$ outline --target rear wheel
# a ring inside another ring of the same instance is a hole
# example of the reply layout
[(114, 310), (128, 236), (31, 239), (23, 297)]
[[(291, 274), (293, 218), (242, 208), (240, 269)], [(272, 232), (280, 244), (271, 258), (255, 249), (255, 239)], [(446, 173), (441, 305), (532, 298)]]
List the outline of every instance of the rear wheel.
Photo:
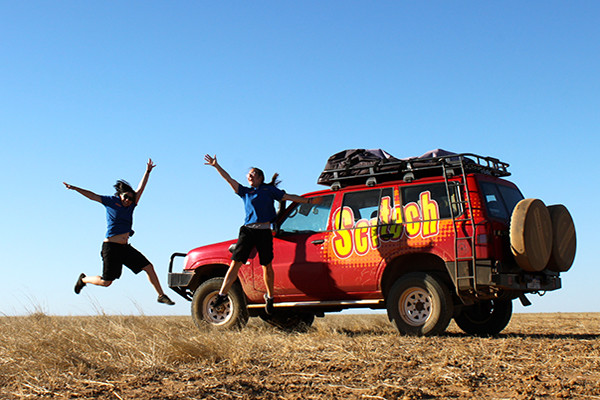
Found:
[(213, 278), (206, 281), (199, 286), (194, 293), (191, 306), (191, 311), (194, 322), (199, 328), (213, 327), (219, 329), (239, 329), (244, 327), (247, 323), (249, 317), (244, 295), (238, 285), (233, 285), (229, 292), (227, 301), (218, 307), (214, 306), (215, 302), (224, 278)]
[(473, 305), (463, 307), (460, 313), (454, 318), (457, 325), (466, 333), (472, 335), (495, 335), (501, 332), (508, 324), (512, 315), (512, 300), (486, 300)]
[(388, 316), (399, 332), (403, 334), (419, 336), (428, 336), (440, 334), (447, 328), (453, 313), (453, 304), (450, 292), (446, 285), (436, 276), (425, 273), (410, 273), (399, 278), (392, 287), (386, 301)]

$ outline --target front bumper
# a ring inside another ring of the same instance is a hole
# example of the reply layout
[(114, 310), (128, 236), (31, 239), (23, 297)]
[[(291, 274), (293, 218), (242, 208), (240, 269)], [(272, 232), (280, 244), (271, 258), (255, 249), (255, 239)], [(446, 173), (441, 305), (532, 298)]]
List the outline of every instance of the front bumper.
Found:
[(176, 273), (172, 272), (173, 270), (173, 262), (176, 257), (184, 257), (188, 254), (184, 253), (173, 253), (170, 258), (169, 266), (168, 271), (168, 286), (177, 293), (183, 297), (188, 300), (192, 300), (191, 293), (188, 288), (194, 274), (193, 272), (188, 272)]

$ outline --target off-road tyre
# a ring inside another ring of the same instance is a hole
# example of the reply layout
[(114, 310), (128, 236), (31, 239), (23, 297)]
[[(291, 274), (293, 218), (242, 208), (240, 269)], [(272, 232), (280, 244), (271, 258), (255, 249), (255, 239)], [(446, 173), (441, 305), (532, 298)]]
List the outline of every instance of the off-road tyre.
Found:
[(223, 278), (213, 278), (204, 282), (198, 287), (194, 293), (191, 306), (191, 312), (194, 323), (198, 328), (203, 329), (210, 327), (222, 330), (233, 329), (241, 329), (247, 324), (249, 316), (244, 294), (238, 284), (234, 284), (231, 288), (228, 294), (228, 301), (218, 308), (213, 306), (223, 282)]
[(285, 311), (276, 309), (274, 315), (268, 315), (265, 313), (260, 313), (260, 318), (269, 324), (285, 332), (297, 332), (304, 333), (308, 331), (314, 322), (315, 316), (313, 313), (307, 312)]
[(538, 199), (524, 199), (518, 203), (512, 212), (510, 224), (510, 238), (511, 250), (518, 265), (524, 270), (530, 272), (538, 272), (543, 270), (547, 265), (550, 258), (552, 246), (552, 225), (549, 212), (544, 203)]
[(559, 272), (567, 272), (571, 267), (575, 258), (576, 246), (576, 234), (574, 224), (571, 216), (568, 210), (564, 205), (560, 204), (556, 205), (547, 206), (550, 216), (552, 227), (553, 236), (551, 253), (547, 268), (552, 271)]
[(454, 317), (455, 322), (461, 330), (470, 335), (483, 336), (490, 336), (499, 334), (509, 323), (512, 315), (512, 300), (500, 300), (496, 299), (483, 301), (476, 304), (464, 306), (458, 315)]
[(453, 315), (453, 300), (447, 285), (434, 275), (420, 272), (414, 272), (400, 277), (392, 286), (386, 300), (388, 317), (401, 334), (417, 336), (431, 336), (443, 333), (447, 327)]

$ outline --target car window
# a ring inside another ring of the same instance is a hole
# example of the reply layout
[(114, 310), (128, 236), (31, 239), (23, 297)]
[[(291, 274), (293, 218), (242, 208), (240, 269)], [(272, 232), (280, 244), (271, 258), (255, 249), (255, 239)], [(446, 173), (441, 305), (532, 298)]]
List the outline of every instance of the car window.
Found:
[(381, 189), (375, 189), (373, 190), (368, 190), (345, 193), (343, 200), (343, 207), (352, 211), (352, 214), (355, 222), (362, 219), (370, 220), (378, 217), (378, 213)]
[(490, 217), (502, 219), (508, 219), (508, 212), (505, 206), (501, 196), (498, 188), (495, 184), (487, 182), (482, 182), (481, 185), (482, 194), (483, 194), (487, 210)]
[(331, 207), (333, 202), (334, 195), (322, 196), (322, 201), (318, 204), (296, 204), (286, 218), (280, 223), (279, 230), (280, 233), (300, 233), (321, 232), (327, 230), (327, 224)]
[(455, 217), (462, 214), (462, 209), (459, 202), (460, 200), (459, 192), (456, 185), (451, 183), (449, 187), (450, 201), (448, 197), (448, 192), (444, 183), (437, 183), (433, 184), (408, 186), (402, 188), (401, 190), (403, 206), (414, 202), (420, 206), (421, 206), (422, 193), (430, 193), (429, 199), (436, 202), (439, 208), (439, 219), (452, 218), (451, 209)]
[(490, 182), (481, 182), (481, 188), (485, 201), (487, 210), (490, 217), (508, 220), (514, 208), (519, 201), (523, 199), (523, 196), (518, 189), (504, 185), (500, 185)]
[(507, 208), (508, 213), (509, 217), (519, 201), (525, 198), (520, 191), (516, 188), (499, 184), (498, 187), (506, 208)]

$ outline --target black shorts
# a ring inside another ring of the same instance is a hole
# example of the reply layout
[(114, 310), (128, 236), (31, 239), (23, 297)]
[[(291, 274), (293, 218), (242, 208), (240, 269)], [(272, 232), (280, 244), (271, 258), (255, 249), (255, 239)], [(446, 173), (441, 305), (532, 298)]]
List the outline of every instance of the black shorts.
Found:
[(117, 279), (121, 276), (123, 264), (129, 268), (133, 273), (137, 274), (150, 264), (147, 258), (141, 253), (129, 244), (123, 244), (111, 242), (103, 242), (101, 254), (103, 261), (103, 270), (102, 279), (106, 281), (113, 281)]
[(256, 248), (259, 255), (259, 260), (261, 265), (266, 265), (272, 262), (273, 258), (273, 237), (271, 229), (255, 229), (242, 226), (240, 229), (237, 243), (233, 251), (232, 260), (246, 263), (252, 250)]

